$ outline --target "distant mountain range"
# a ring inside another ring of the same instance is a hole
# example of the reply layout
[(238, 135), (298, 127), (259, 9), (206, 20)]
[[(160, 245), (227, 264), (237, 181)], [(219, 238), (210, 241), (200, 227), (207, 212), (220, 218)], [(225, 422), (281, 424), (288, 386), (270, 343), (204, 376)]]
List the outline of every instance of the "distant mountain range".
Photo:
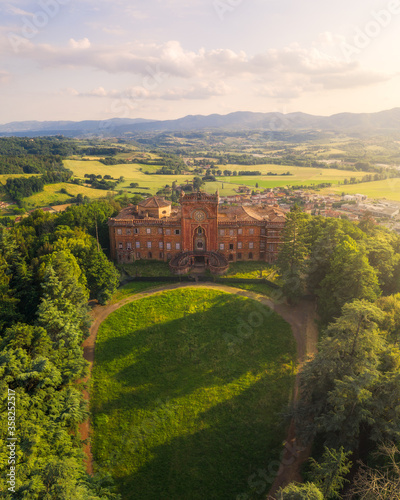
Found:
[(236, 112), (225, 115), (214, 114), (206, 116), (200, 115), (189, 115), (179, 119), (162, 121), (139, 119), (121, 119), (117, 118), (100, 121), (89, 120), (77, 122), (69, 121), (25, 121), (8, 123), (0, 126), (0, 136), (29, 136), (62, 135), (71, 137), (94, 136), (122, 136), (147, 132), (184, 132), (208, 130), (245, 131), (253, 130), (270, 131), (295, 131), (304, 130), (368, 132), (400, 131), (400, 107), (389, 110), (373, 113), (339, 113), (328, 117), (311, 115), (299, 112), (286, 114), (272, 112), (268, 113), (250, 112)]

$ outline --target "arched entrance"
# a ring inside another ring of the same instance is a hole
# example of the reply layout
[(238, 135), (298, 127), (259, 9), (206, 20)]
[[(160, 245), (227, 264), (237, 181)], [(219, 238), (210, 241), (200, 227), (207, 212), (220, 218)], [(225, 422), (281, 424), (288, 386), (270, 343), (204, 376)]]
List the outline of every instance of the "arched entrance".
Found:
[(198, 226), (195, 230), (194, 234), (193, 247), (194, 252), (206, 252), (207, 248), (206, 237), (204, 229), (200, 226)]

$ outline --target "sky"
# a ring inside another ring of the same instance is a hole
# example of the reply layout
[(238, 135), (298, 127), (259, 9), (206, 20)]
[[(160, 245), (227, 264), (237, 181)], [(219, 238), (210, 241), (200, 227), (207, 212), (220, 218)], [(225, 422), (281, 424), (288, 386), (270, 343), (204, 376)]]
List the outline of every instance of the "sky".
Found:
[(342, 112), (374, 112), (400, 106), (400, 0), (336, 0), (332, 2), (309, 0), (16, 0), (11, 2), (0, 0), (0, 123), (27, 120), (94, 120), (114, 118), (174, 119), (191, 114), (225, 114), (237, 111), (272, 112), (302, 112), (317, 115), (330, 115)]

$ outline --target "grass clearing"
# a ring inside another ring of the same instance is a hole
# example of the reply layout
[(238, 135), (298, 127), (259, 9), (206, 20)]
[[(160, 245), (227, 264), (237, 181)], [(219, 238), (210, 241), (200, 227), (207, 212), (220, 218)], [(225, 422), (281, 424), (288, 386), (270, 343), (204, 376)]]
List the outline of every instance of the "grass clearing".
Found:
[[(213, 290), (191, 288), (166, 292), (142, 299), (125, 306), (111, 315), (102, 324), (97, 338), (91, 406), (94, 427), (93, 448), (96, 469), (112, 472), (124, 499), (157, 500), (218, 500), (235, 498), (241, 494), (251, 494), (247, 479), (258, 470), (266, 468), (271, 461), (278, 460), (286, 430), (278, 413), (287, 407), (294, 382), (295, 343), (289, 325), (269, 309), (249, 299)], [(253, 327), (243, 327), (252, 319)]]

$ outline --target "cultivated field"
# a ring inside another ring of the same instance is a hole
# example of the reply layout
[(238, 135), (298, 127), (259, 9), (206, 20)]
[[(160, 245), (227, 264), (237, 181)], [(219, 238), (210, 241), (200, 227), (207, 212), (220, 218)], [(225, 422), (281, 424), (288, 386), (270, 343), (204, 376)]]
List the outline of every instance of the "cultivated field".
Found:
[(335, 186), (324, 191), (329, 192), (333, 192), (339, 194), (343, 192), (346, 194), (356, 194), (358, 193), (366, 195), (372, 199), (384, 199), (400, 202), (400, 178), (394, 178), (385, 180), (345, 186)]
[(131, 303), (116, 311), (104, 321), (98, 333), (93, 378), (94, 383), (91, 404), (94, 428), (93, 449), (96, 469), (112, 473), (124, 499), (218, 500), (250, 493), (249, 482), (258, 469), (268, 469), (268, 464), (278, 459), (286, 431), (278, 414), (287, 407), (294, 381), (295, 344), (289, 325), (267, 308), (249, 299), (207, 289), (186, 289), (166, 292)]
[[(218, 182), (207, 182), (201, 189), (211, 193), (218, 189), (221, 195), (230, 195), (235, 193), (238, 185), (246, 185), (255, 187), (256, 183), (262, 188), (292, 185), (308, 185), (324, 183), (336, 184), (346, 178), (354, 177), (360, 178), (366, 173), (343, 170), (273, 165), (229, 165), (216, 166), (216, 169), (237, 171), (256, 170), (262, 172), (262, 176), (240, 176), (218, 177)], [(124, 182), (120, 183), (117, 189), (124, 189), (128, 192), (140, 192), (144, 195), (152, 195), (167, 184), (171, 185), (173, 181), (182, 184), (192, 179), (196, 174), (184, 175), (146, 175), (144, 171), (154, 172), (161, 167), (154, 165), (126, 164), (107, 166), (97, 161), (87, 161), (65, 160), (65, 166), (74, 172), (75, 176), (83, 179), (85, 174), (110, 175), (115, 179), (124, 176)], [(129, 188), (131, 182), (139, 182), (139, 188)], [(279, 174), (276, 176), (266, 176), (267, 171)], [(293, 175), (287, 176), (281, 175), (288, 171)]]
[(97, 199), (106, 196), (107, 192), (103, 190), (93, 189), (87, 187), (66, 183), (53, 184), (45, 185), (43, 191), (26, 198), (24, 200), (28, 206), (40, 207), (56, 203), (61, 204), (68, 203), (71, 197), (67, 194), (59, 192), (64, 188), (73, 197), (76, 197), (79, 193), (92, 199)]
[[(252, 165), (248, 166), (234, 165), (226, 165), (220, 168), (223, 170), (242, 171), (252, 170), (261, 172), (262, 176), (241, 176), (219, 177), (217, 178), (225, 183), (238, 184), (254, 187), (258, 183), (259, 188), (268, 188), (292, 185), (306, 185), (310, 186), (314, 184), (328, 183), (337, 184), (346, 178), (350, 179), (351, 177), (362, 178), (366, 172), (357, 172), (346, 170), (315, 168), (289, 166), (267, 165)], [(265, 175), (268, 171), (279, 175), (273, 176), (269, 176)], [(281, 175), (289, 171), (293, 175)]]

